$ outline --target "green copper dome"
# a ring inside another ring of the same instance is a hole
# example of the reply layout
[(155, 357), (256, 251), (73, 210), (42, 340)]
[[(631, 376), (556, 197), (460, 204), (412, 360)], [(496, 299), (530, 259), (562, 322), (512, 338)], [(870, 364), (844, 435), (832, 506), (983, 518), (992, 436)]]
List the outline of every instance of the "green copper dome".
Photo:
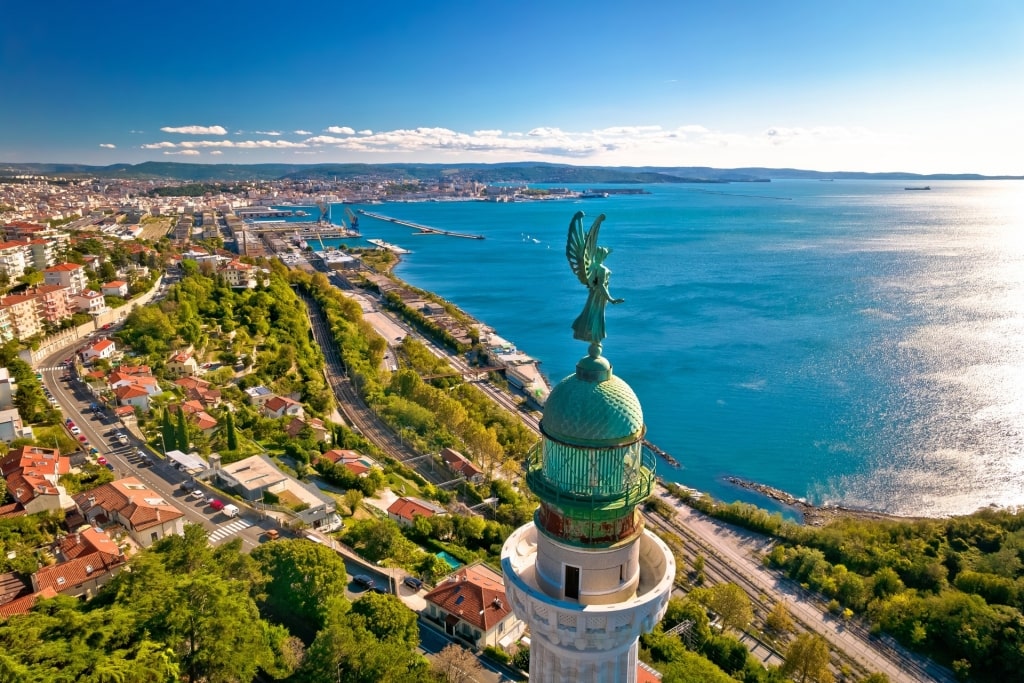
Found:
[(627, 383), (612, 374), (611, 367), (606, 358), (587, 356), (578, 363), (576, 373), (565, 378), (552, 390), (545, 404), (541, 427), (546, 436), (566, 444), (587, 447), (610, 447), (632, 443), (643, 437), (644, 429), (643, 414), (639, 400)]

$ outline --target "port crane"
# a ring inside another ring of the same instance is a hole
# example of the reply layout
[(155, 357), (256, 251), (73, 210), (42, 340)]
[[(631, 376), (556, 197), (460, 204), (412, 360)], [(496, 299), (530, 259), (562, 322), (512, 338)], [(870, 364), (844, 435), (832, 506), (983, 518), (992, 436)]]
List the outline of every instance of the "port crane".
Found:
[(319, 225), (330, 224), (330, 210), (331, 208), (329, 204), (323, 201), (318, 201), (317, 203), (320, 213), (317, 223)]
[(349, 220), (350, 225), (352, 230), (358, 232), (359, 230), (359, 221), (358, 217), (350, 208), (346, 207), (345, 212)]

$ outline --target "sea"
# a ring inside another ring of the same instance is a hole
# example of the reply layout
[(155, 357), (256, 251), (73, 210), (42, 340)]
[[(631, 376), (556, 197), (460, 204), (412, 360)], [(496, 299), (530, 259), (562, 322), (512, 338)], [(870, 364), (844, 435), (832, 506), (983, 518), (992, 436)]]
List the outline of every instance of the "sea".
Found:
[(1024, 505), (1024, 183), (1017, 181), (929, 181), (930, 191), (909, 191), (905, 181), (784, 181), (762, 183), (649, 185), (645, 194), (526, 202), (415, 202), (356, 207), (445, 230), (485, 235), (484, 241), (418, 234), (408, 227), (363, 217), (359, 224), (365, 238), (379, 238), (411, 250), (395, 271), (403, 280), (444, 297), (538, 360), (553, 385), (572, 372), (588, 346), (572, 337), (571, 323), (585, 304), (587, 291), (571, 271), (564, 255), (568, 225), (576, 211), (585, 211), (585, 226), (603, 212), (599, 244), (609, 247), (610, 292), (626, 302), (607, 308), (604, 354), (641, 400), (650, 440), (681, 463), (677, 469), (660, 462), (658, 475), (728, 501), (744, 500), (772, 507), (771, 501), (727, 481), (731, 476), (781, 489), (815, 504), (834, 504), (901, 515), (943, 516), (968, 513), (986, 506)]

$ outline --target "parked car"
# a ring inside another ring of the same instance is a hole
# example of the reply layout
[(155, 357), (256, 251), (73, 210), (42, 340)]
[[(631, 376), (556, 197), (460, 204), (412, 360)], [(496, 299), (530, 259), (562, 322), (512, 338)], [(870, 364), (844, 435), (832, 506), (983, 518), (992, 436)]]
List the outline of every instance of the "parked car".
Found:
[(363, 586), (368, 589), (372, 589), (374, 587), (374, 583), (373, 579), (366, 575), (362, 574), (355, 574), (352, 578), (355, 583), (359, 585)]
[(181, 482), (180, 486), (181, 490), (189, 492), (195, 489), (195, 483), (191, 481), (188, 480)]
[(189, 498), (200, 499), (204, 499), (205, 495), (203, 491), (199, 489), (193, 489), (188, 495)]
[(108, 461), (105, 457), (101, 456), (97, 458), (97, 460), (98, 464), (102, 465), (106, 465)]
[(423, 582), (418, 578), (410, 576), (404, 579), (404, 583), (411, 588), (418, 590), (423, 587)]
[(115, 469), (113, 464), (112, 464), (108, 462), (105, 466), (107, 469), (112, 471)]
[(116, 437), (119, 442), (123, 445), (125, 445), (128, 443), (128, 439), (126, 435), (123, 433), (118, 433), (117, 437)]
[(220, 511), (225, 508), (225, 504), (218, 499), (210, 499), (208, 503), (211, 508), (215, 511)]

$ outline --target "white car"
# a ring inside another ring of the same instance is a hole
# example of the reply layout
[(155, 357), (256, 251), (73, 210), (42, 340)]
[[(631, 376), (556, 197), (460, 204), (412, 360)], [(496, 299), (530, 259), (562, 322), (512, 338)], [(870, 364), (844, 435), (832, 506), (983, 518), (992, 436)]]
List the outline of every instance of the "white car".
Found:
[(70, 428), (70, 432), (74, 435), (77, 436), (81, 434), (81, 429), (76, 426)]

